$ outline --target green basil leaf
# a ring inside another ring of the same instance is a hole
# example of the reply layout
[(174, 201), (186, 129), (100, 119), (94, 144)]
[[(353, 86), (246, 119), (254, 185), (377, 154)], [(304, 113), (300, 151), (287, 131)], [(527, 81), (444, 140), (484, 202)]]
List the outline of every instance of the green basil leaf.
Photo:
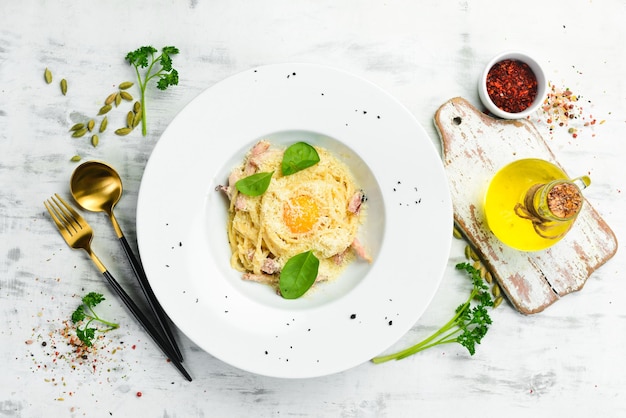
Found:
[(314, 283), (318, 273), (319, 265), (319, 261), (311, 251), (307, 251), (291, 257), (285, 264), (280, 274), (279, 283), (280, 294), (286, 299), (296, 299), (303, 295)]
[(304, 142), (298, 142), (293, 144), (286, 149), (283, 156), (281, 167), (282, 173), (284, 176), (293, 174), (304, 169), (312, 166), (318, 163), (320, 159), (318, 154), (314, 147)]
[(245, 195), (252, 196), (260, 196), (266, 191), (269, 186), (273, 172), (260, 172), (241, 179), (235, 183), (235, 187), (236, 187), (238, 191)]

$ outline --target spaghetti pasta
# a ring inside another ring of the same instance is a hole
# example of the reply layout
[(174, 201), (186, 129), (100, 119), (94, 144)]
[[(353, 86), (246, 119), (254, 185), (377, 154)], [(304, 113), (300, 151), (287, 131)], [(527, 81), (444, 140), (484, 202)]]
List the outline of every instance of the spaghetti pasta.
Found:
[[(282, 175), (280, 169), (284, 150), (271, 147), (268, 141), (260, 141), (246, 155), (242, 164), (231, 172), (228, 185), (218, 187), (226, 193), (230, 201), (227, 231), (232, 255), (231, 266), (242, 273), (245, 279), (276, 285), (283, 265), (293, 256), (309, 250), (321, 261), (316, 282), (336, 278), (346, 266), (355, 259), (355, 254), (371, 262), (356, 238), (358, 229), (364, 217), (363, 203), (366, 199), (363, 191), (358, 188), (348, 168), (328, 151), (320, 147), (315, 148), (321, 160), (316, 164), (290, 175)], [(274, 172), (266, 192), (259, 196), (249, 196), (239, 192), (234, 184), (239, 180), (259, 172)]]

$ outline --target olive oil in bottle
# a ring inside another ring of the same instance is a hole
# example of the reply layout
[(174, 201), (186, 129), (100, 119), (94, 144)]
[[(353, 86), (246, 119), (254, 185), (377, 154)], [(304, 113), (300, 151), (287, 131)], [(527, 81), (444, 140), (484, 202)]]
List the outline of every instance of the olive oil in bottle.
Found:
[(538, 251), (549, 247), (562, 239), (569, 230), (575, 220), (583, 201), (580, 191), (590, 184), (589, 178), (585, 176), (574, 180), (569, 180), (566, 174), (556, 165), (540, 159), (522, 159), (509, 164), (498, 171), (490, 182), (484, 201), (484, 211), (488, 226), (500, 241), (513, 248), (524, 251)]

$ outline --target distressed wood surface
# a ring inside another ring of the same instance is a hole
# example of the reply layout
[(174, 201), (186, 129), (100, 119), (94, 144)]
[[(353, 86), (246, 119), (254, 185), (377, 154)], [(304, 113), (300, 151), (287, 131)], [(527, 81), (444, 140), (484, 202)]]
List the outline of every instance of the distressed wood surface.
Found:
[[(300, 380), (273, 379), (239, 370), (206, 353), (176, 328), (176, 333), (193, 383), (185, 382), (138, 325), (83, 253), (68, 249), (41, 204), (54, 192), (69, 198), (69, 178), (76, 165), (69, 160), (75, 154), (113, 164), (123, 179), (124, 193), (114, 212), (128, 240), (134, 248), (136, 200), (145, 166), (160, 135), (181, 109), (207, 88), (229, 76), (267, 63), (304, 62), (338, 67), (377, 84), (402, 103), (424, 128), (437, 149), (441, 144), (432, 118), (441, 104), (458, 95), (478, 106), (477, 79), (491, 57), (504, 50), (523, 49), (543, 62), (548, 79), (583, 96), (584, 110), (607, 123), (580, 130), (576, 139), (559, 127), (551, 131), (539, 113), (532, 120), (557, 159), (571, 174), (588, 173), (594, 182), (584, 195), (623, 243), (626, 215), (624, 163), (626, 159), (626, 62), (624, 58), (626, 2), (619, 0), (557, 2), (529, 0), (513, 7), (496, 7), (494, 2), (457, 0), (338, 1), (334, 0), (109, 0), (105, 2), (0, 0), (0, 364), (0, 417), (158, 417), (162, 418), (215, 417), (481, 417), (506, 414), (514, 417), (623, 416), (626, 371), (626, 256), (623, 249), (588, 278), (583, 291), (572, 293), (538, 314), (523, 315), (506, 301), (491, 313), (494, 323), (473, 357), (457, 343), (436, 347), (404, 360), (377, 365), (368, 362), (336, 375)], [(88, 137), (70, 138), (69, 126), (95, 115), (106, 97), (121, 83), (136, 76), (124, 59), (126, 53), (142, 45), (175, 45), (182, 51), (173, 61), (180, 74), (180, 84), (163, 92), (150, 88), (147, 99), (148, 135), (114, 136), (112, 130), (124, 125), (130, 102), (110, 112), (108, 130), (94, 149)], [(84, 292), (99, 291), (107, 298), (98, 313), (119, 323), (120, 329), (106, 334), (95, 356), (80, 364), (60, 355), (68, 349), (60, 333)], [(446, 323), (469, 292), (470, 283), (454, 267), (464, 259), (464, 240), (454, 240), (441, 286), (422, 318), (389, 352), (413, 345)], [(116, 278), (140, 301), (141, 292), (105, 214), (83, 213), (95, 231), (94, 249)], [(381, 159), (403, 151), (385, 146), (385, 138), (380, 139)], [(399, 260), (398, 268), (420, 269), (409, 260)], [(48, 66), (55, 79), (48, 86), (42, 75)], [(60, 78), (68, 79), (67, 96), (60, 94)], [(412, 244), (428, 237), (396, 237)], [(328, 344), (341, 344), (345, 334)]]
[(448, 176), (453, 201), (455, 222), (502, 287), (509, 299), (520, 312), (527, 314), (540, 312), (566, 294), (582, 289), (589, 276), (615, 254), (618, 246), (615, 234), (587, 199), (573, 227), (561, 241), (543, 251), (529, 252), (518, 251), (504, 244), (491, 232), (484, 217), (483, 200), (490, 181), (498, 170), (511, 162), (526, 158), (536, 158), (551, 162), (569, 174), (567, 169), (561, 166), (534, 124), (527, 120), (500, 120), (486, 115), (462, 98), (454, 98), (442, 105), (435, 114), (435, 121), (442, 143), (444, 167)]

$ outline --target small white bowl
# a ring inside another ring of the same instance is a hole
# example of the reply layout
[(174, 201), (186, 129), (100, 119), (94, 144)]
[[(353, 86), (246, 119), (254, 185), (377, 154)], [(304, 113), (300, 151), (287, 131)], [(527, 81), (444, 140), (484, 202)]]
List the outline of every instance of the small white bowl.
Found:
[[(507, 51), (499, 54), (490, 60), (480, 78), (478, 85), (478, 90), (480, 99), (489, 112), (496, 116), (506, 119), (517, 119), (524, 118), (533, 113), (541, 106), (545, 99), (547, 92), (547, 82), (545, 74), (542, 68), (537, 61), (525, 53), (514, 51)], [(486, 83), (487, 77), (490, 70), (496, 63), (507, 59), (516, 60), (526, 63), (533, 72), (537, 80), (537, 94), (532, 104), (523, 111), (516, 113), (507, 112), (496, 106), (489, 96)]]

